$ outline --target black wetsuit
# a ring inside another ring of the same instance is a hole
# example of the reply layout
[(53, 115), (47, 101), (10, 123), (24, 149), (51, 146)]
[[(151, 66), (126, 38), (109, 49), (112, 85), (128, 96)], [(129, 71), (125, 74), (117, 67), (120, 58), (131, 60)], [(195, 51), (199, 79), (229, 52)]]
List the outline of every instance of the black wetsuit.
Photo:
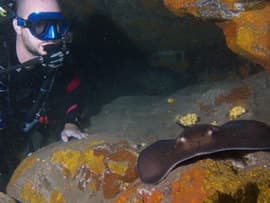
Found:
[[(9, 147), (9, 149), (14, 150), (17, 146), (15, 142), (20, 142), (20, 139), (24, 139), (28, 136), (23, 134), (29, 131), (25, 129), (26, 124), (36, 124), (33, 126), (41, 126), (48, 123), (55, 123), (55, 121), (60, 120), (59, 124), (68, 122), (78, 124), (78, 119), (80, 111), (80, 102), (81, 83), (79, 75), (73, 70), (74, 66), (64, 66), (57, 69), (57, 71), (46, 68), (41, 65), (37, 65), (32, 70), (22, 69), (19, 71), (13, 71), (8, 74), (4, 74), (0, 75), (0, 128), (0, 159), (2, 159), (2, 154), (6, 153), (7, 145), (13, 145), (13, 147)], [(8, 26), (0, 38), (0, 65), (5, 68), (6, 68), (19, 63), (16, 55), (15, 40), (15, 34), (12, 28)], [(41, 92), (45, 89), (50, 90), (50, 93)]]

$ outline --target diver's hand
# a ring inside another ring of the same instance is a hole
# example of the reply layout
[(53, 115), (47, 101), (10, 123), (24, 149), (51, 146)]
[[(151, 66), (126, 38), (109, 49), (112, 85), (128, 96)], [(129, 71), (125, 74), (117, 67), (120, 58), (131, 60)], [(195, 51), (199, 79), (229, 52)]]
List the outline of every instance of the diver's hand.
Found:
[(81, 132), (79, 128), (74, 124), (70, 123), (66, 123), (64, 127), (64, 128), (61, 133), (61, 137), (64, 142), (68, 142), (69, 138), (73, 138), (71, 137), (78, 139), (86, 138), (87, 134)]
[(58, 51), (49, 55), (44, 56), (44, 59), (42, 64), (44, 67), (48, 67), (52, 69), (58, 68), (59, 67), (63, 65), (65, 56), (66, 54), (61, 50), (59, 51)]

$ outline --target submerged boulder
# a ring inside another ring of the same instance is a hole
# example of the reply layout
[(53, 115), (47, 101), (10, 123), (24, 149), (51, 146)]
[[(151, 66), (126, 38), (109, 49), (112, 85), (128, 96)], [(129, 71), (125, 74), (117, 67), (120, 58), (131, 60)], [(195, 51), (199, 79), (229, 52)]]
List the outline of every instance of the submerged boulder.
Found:
[(101, 202), (104, 200), (113, 198), (122, 191), (132, 182), (137, 178), (135, 169), (137, 153), (125, 142), (120, 142), (113, 144), (106, 143), (100, 140), (93, 140), (87, 140), (71, 142), (67, 144), (59, 143), (49, 146), (35, 153), (23, 160), (12, 176), (7, 187), (8, 194), (21, 202), (37, 202), (41, 203), (50, 202), (68, 202), (72, 203), (79, 202)]
[(120, 203), (129, 202), (148, 203), (171, 202), (226, 202), (230, 201), (235, 202), (269, 202), (270, 198), (270, 188), (269, 184), (270, 178), (270, 152), (228, 152), (218, 155), (214, 155), (180, 165), (175, 169), (163, 180), (157, 184), (145, 184), (138, 179), (136, 171), (136, 166), (137, 152), (126, 142), (119, 142), (114, 144), (110, 144), (100, 140), (89, 139), (81, 141), (75, 141), (67, 144), (59, 143), (49, 146), (33, 154), (25, 159), (15, 171), (8, 185), (7, 190), (8, 195), (23, 203), (32, 202), (47, 203), (52, 202), (57, 203), (70, 202), (68, 203), (107, 202)]

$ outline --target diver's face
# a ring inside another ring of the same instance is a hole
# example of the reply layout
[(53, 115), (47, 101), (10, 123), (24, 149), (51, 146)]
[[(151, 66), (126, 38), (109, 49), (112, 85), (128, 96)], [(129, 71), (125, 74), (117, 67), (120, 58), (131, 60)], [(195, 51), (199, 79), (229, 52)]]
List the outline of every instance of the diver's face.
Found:
[[(56, 0), (19, 0), (23, 2), (19, 5), (18, 12), (18, 16), (24, 19), (27, 19), (30, 14), (37, 11), (40, 12), (60, 12), (60, 9), (58, 4)], [(21, 30), (19, 31), (21, 32), (17, 32), (17, 36), (18, 34), (27, 51), (31, 53), (34, 56), (42, 55), (46, 55), (46, 51), (44, 51), (44, 47), (45, 45), (54, 43), (56, 42), (50, 41), (43, 41), (39, 39), (32, 35), (29, 29), (30, 28), (21, 27), (16, 28)]]
[(30, 33), (29, 29), (23, 27), (21, 36), (22, 42), (25, 46), (28, 51), (32, 53), (30, 54), (37, 55), (45, 55), (43, 48), (44, 44), (46, 44), (46, 42), (44, 42), (36, 38)]

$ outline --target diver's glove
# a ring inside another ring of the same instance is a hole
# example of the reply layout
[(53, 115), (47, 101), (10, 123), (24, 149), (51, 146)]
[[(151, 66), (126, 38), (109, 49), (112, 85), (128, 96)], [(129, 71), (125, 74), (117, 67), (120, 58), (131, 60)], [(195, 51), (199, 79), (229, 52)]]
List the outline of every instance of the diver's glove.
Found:
[(43, 57), (43, 61), (42, 65), (45, 67), (52, 68), (50, 69), (55, 69), (63, 65), (65, 56), (65, 53), (61, 50), (59, 51), (54, 53), (50, 55), (47, 55)]
[(44, 50), (47, 51), (47, 55), (43, 57), (43, 61), (42, 65), (45, 67), (52, 68), (50, 69), (55, 69), (63, 65), (64, 64), (64, 60), (67, 55), (69, 55), (69, 51), (67, 48), (63, 49), (62, 47), (62, 43), (58, 43), (60, 44), (51, 44), (44, 46)]
[(75, 124), (71, 123), (66, 123), (63, 130), (62, 130), (61, 134), (61, 138), (64, 142), (68, 142), (69, 138), (74, 138), (79, 139), (86, 138), (87, 134), (86, 133), (82, 133), (80, 130)]

